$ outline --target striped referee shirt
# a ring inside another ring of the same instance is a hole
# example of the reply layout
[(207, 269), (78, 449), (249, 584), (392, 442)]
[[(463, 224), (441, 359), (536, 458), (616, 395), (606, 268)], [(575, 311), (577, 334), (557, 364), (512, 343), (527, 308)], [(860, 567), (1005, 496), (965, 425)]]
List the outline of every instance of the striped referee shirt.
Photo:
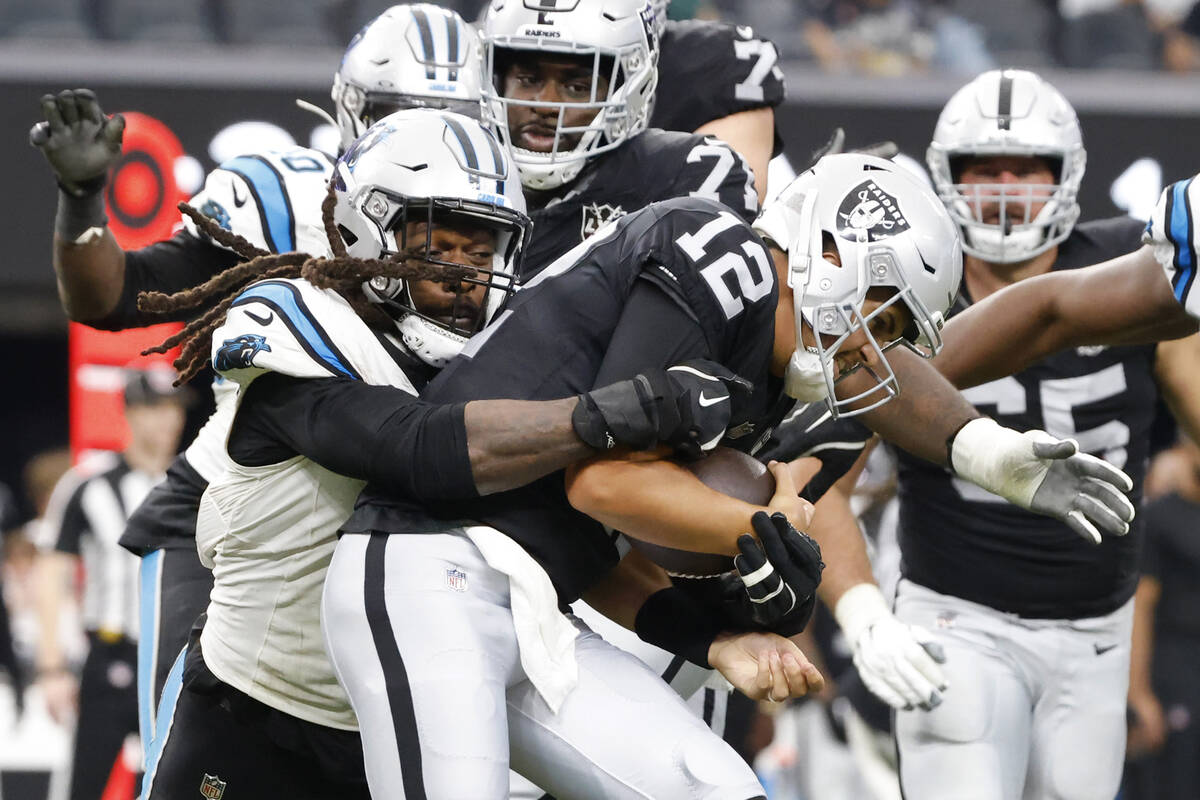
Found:
[(63, 508), (55, 542), (55, 550), (81, 557), (84, 570), (82, 621), (86, 630), (107, 635), (121, 635), (136, 640), (138, 633), (138, 572), (140, 559), (118, 544), (128, 517), (163, 476), (132, 469), (123, 457), (118, 457), (116, 465), (84, 480), (75, 488)]

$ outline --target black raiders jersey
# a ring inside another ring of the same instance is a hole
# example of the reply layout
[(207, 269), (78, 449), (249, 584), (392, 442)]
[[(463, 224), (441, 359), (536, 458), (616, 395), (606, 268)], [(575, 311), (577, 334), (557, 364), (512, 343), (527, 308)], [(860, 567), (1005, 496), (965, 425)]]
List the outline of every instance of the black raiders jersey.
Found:
[[(496, 322), (469, 342), (462, 356), (449, 364), (430, 384), (422, 399), (437, 403), (494, 398), (545, 400), (572, 396), (652, 368), (696, 357), (711, 358), (752, 381), (756, 387), (749, 405), (736, 411), (727, 444), (749, 450), (768, 436), (771, 426), (792, 404), (780, 398), (780, 381), (768, 378), (778, 291), (776, 275), (765, 246), (748, 225), (726, 208), (704, 199), (679, 198), (654, 204), (625, 217), (563, 257), (517, 293)], [(571, 602), (618, 561), (611, 535), (599, 524), (568, 506), (561, 471), (522, 488), (450, 506), (418, 508), (404, 498), (388, 497), (368, 485), (343, 531), (350, 534), (376, 531), (417, 533), (445, 530), (471, 520), (497, 528), (524, 546), (547, 570), (564, 604)], [(634, 318), (633, 311), (648, 296), (661, 306)], [(654, 327), (667, 317), (677, 320), (670, 331)]]
[[(658, 85), (650, 125), (655, 128), (691, 132), (712, 121), (737, 113), (764, 107), (778, 107), (785, 99), (783, 74), (778, 65), (778, 52), (770, 40), (757, 37), (750, 27), (709, 20), (670, 20), (660, 40)], [(776, 133), (775, 154), (782, 151), (782, 143)]]
[(676, 197), (700, 197), (720, 202), (747, 222), (752, 222), (759, 210), (752, 174), (741, 156), (719, 140), (680, 132), (648, 129), (607, 153), (593, 158), (575, 180), (555, 192), (555, 196), (539, 208), (539, 193), (527, 192), (530, 202), (530, 215), (534, 223), (532, 239), (526, 247), (521, 275), (527, 281), (606, 223), (656, 202)]
[[(1127, 537), (1106, 537), (1095, 547), (1056, 520), (1028, 512), (950, 474), (947, 470), (903, 453), (899, 457), (900, 537), (903, 575), (925, 587), (1026, 617), (1070, 619), (1103, 615), (1117, 609), (1133, 594), (1138, 576), (1139, 520)], [(1020, 373), (964, 391), (964, 395), (984, 413), (1017, 430), (1043, 429), (1056, 436), (1076, 438), (1082, 450), (1100, 456), (1126, 471), (1134, 481), (1133, 502), (1140, 499), (1157, 396), (1153, 346), (1083, 347), (1060, 351)], [(1138, 249), (1142, 225), (1129, 217), (1080, 224), (1060, 246), (1054, 270), (1073, 269), (1103, 261)], [(951, 312), (960, 311), (970, 303), (964, 296)]]

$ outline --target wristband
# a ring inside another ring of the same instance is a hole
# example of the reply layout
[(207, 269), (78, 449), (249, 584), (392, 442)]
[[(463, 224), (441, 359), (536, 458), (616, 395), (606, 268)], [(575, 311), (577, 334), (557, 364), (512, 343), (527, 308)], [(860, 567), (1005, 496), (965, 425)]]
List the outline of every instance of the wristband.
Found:
[(952, 473), (957, 474), (953, 461), (954, 443), (960, 432), (971, 422), (982, 417), (976, 417), (963, 422), (947, 437), (945, 442), (947, 458), (946, 465)]
[(104, 192), (99, 190), (83, 195), (77, 195), (60, 188), (55, 223), (55, 232), (59, 239), (67, 243), (74, 243), (92, 228), (102, 228), (107, 225), (108, 220), (105, 210)]
[(855, 585), (842, 594), (835, 605), (834, 615), (847, 640), (853, 646), (863, 631), (885, 616), (889, 616), (893, 613), (877, 585), (864, 582)]
[(620, 445), (638, 449), (646, 449), (654, 446), (658, 437), (658, 420), (652, 397), (641, 375), (633, 379), (598, 388), (579, 396), (579, 401), (572, 414), (572, 424), (579, 438), (595, 449), (603, 451)]
[(711, 611), (676, 586), (657, 591), (648, 598), (636, 614), (634, 630), (645, 641), (682, 657), (699, 666), (711, 669), (708, 659), (708, 652), (714, 640), (721, 630)]

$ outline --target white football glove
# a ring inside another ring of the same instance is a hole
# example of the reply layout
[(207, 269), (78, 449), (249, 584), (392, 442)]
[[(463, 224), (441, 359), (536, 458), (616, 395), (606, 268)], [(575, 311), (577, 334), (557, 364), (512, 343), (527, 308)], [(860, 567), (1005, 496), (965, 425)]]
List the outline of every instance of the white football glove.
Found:
[(1132, 481), (1123, 471), (1094, 456), (1078, 452), (1078, 443), (1071, 439), (1058, 439), (1039, 429), (1023, 433), (1001, 426), (990, 418), (982, 417), (970, 421), (959, 430), (951, 445), (950, 462), (955, 474), (1023, 508), (1058, 519), (1084, 538), (1097, 544), (1101, 542), (1101, 532), (1112, 535), (1125, 535), (1134, 516), (1134, 506), (1123, 493), (1132, 490)]
[(903, 623), (894, 616), (878, 587), (869, 583), (861, 583), (848, 590), (836, 603), (835, 616), (844, 634), (852, 644), (854, 664), (865, 686), (880, 699), (897, 710), (910, 710), (917, 707), (930, 711), (942, 702), (942, 694), (949, 686), (939, 665), (946, 660), (943, 649), (924, 628)]

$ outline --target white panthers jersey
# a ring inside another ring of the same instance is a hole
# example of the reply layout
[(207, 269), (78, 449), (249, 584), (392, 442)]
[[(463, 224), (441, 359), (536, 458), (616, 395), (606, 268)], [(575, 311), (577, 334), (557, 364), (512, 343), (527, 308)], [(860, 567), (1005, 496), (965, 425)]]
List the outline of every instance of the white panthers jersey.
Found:
[[(321, 216), (321, 207), (332, 172), (332, 162), (325, 154), (313, 149), (297, 147), (288, 150), (246, 154), (227, 161), (208, 175), (203, 188), (189, 201), (191, 205), (216, 221), (224, 228), (243, 237), (258, 248), (280, 253), (298, 250), (315, 255), (329, 255), (329, 247)], [(214, 481), (228, 466), (225, 443), (235, 410), (235, 384), (219, 378), (212, 385), (217, 408), (184, 453), (189, 463), (208, 483)], [(200, 235), (192, 218), (183, 216), (184, 229), (195, 236)]]
[[(201, 641), (206, 664), (219, 679), (270, 706), (314, 723), (342, 729), (357, 729), (356, 719), (325, 652), (320, 626), (320, 604), (325, 574), (335, 546), (337, 529), (348, 517), (364, 482), (333, 473), (299, 454), (278, 464), (251, 468), (230, 462), (226, 472), (209, 486), (203, 498), (197, 526), (197, 543), (202, 561), (213, 570), (214, 584)], [(213, 359), (219, 372), (239, 385), (239, 395), (257, 377), (270, 371), (301, 378), (349, 377), (418, 394), (401, 369), (349, 304), (333, 290), (321, 290), (302, 280), (267, 280), (251, 286), (236, 299), (224, 324), (213, 334)]]
[(1156, 257), (1171, 282), (1174, 296), (1192, 317), (1200, 319), (1200, 291), (1192, 291), (1198, 269), (1197, 256), (1200, 249), (1200, 233), (1196, 230), (1200, 222), (1200, 182), (1194, 177), (1174, 183), (1164, 189), (1143, 237), (1144, 242), (1152, 246)]

